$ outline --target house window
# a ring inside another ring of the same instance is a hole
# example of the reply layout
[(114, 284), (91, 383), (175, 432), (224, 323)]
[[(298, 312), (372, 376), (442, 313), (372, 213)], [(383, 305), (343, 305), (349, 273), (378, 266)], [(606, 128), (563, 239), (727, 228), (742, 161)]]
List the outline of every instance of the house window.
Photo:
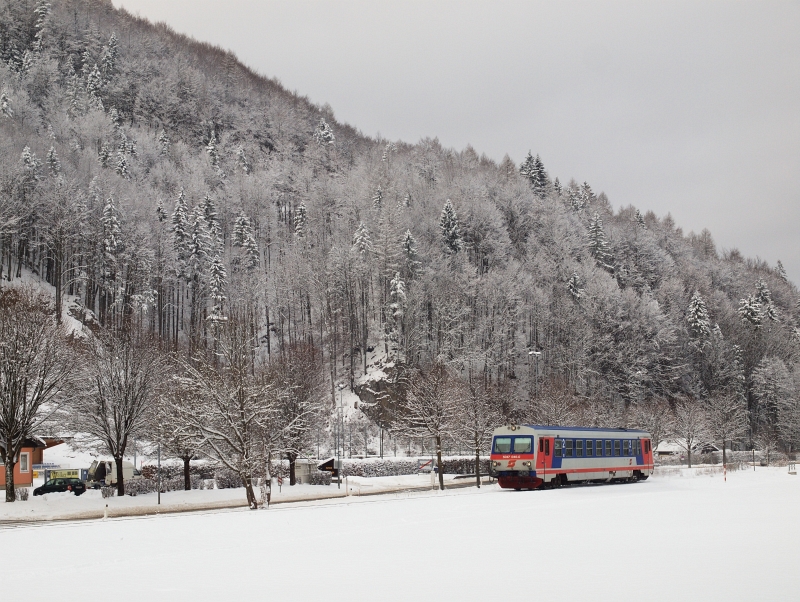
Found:
[(19, 463), (21, 473), (28, 473), (30, 469), (29, 466), (29, 453), (25, 452), (20, 454)]

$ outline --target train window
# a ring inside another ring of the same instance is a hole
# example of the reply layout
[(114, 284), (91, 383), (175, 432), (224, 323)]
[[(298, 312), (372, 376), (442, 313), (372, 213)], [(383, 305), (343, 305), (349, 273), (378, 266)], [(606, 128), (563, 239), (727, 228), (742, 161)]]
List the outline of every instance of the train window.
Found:
[(583, 452), (583, 448), (584, 444), (583, 440), (576, 440), (576, 457), (583, 457), (584, 453)]
[(596, 443), (596, 455), (599, 457), (603, 456), (603, 442), (602, 440), (598, 440), (594, 443)]
[(548, 456), (550, 455), (550, 440), (548, 439), (546, 440), (545, 441), (545, 455)]
[(629, 439), (626, 443), (625, 450), (625, 455), (634, 455), (632, 454), (633, 448), (633, 441)]
[(605, 456), (610, 457), (612, 454), (612, 444), (611, 440), (605, 440)]
[(635, 454), (636, 456), (640, 456), (642, 454), (641, 445), (641, 440), (636, 440), (635, 444), (636, 446), (636, 450)]
[(645, 440), (645, 444), (644, 448), (645, 453), (649, 453), (651, 448), (650, 440)]
[(566, 452), (565, 457), (573, 457), (573, 440), (569, 439), (570, 440), (566, 440)]
[(589, 457), (593, 456), (593, 440), (587, 440), (586, 443), (586, 456)]
[(539, 438), (539, 451), (541, 454), (544, 450), (544, 439)]
[(511, 449), (511, 437), (496, 437), (494, 444), (494, 453), (510, 453)]
[(616, 457), (621, 455), (621, 444), (620, 440), (614, 440), (614, 456)]
[(557, 457), (562, 457), (562, 449), (564, 441), (561, 439), (555, 439), (554, 448), (554, 456)]
[(513, 453), (528, 454), (532, 453), (532, 437), (515, 437), (513, 444)]

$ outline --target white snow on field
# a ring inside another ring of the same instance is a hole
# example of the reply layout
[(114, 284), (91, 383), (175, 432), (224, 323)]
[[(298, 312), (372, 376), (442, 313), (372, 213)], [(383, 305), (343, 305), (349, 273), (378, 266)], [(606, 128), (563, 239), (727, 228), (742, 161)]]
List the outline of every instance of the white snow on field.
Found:
[(407, 600), (630, 600), (793, 600), (800, 590), (800, 521), (796, 521), (800, 477), (788, 475), (785, 467), (728, 473), (727, 481), (708, 470), (675, 470), (643, 483), (576, 487), (536, 492), (501, 491), (496, 486), (443, 492), (339, 499), (313, 504), (284, 505), (261, 511), (237, 511), (65, 523), (0, 530), (0, 563), (5, 566), (23, 550), (35, 550), (37, 573), (47, 578), (3, 580), (3, 599), (84, 600), (94, 585), (107, 591), (110, 582), (124, 584), (112, 596), (118, 600)]

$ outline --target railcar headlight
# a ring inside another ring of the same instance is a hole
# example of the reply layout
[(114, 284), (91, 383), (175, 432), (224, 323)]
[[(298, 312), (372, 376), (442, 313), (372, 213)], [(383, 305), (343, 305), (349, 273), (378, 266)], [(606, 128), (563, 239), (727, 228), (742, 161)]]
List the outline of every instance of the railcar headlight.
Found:
[(497, 467), (499, 466), (499, 462), (495, 461), (492, 462), (493, 467)]
[(531, 466), (531, 462), (529, 461), (525, 461), (521, 464), (524, 466), (530, 467)]

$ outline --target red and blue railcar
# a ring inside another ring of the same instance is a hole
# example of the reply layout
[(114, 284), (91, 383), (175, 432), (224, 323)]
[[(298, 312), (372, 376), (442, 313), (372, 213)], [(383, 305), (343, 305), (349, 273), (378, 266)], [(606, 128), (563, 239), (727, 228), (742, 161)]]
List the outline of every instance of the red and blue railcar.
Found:
[(631, 482), (647, 479), (653, 472), (653, 453), (650, 433), (641, 430), (529, 425), (509, 425), (494, 430), (490, 458), (492, 474), (496, 476), (501, 488), (530, 489), (546, 487), (555, 487), (578, 482)]

